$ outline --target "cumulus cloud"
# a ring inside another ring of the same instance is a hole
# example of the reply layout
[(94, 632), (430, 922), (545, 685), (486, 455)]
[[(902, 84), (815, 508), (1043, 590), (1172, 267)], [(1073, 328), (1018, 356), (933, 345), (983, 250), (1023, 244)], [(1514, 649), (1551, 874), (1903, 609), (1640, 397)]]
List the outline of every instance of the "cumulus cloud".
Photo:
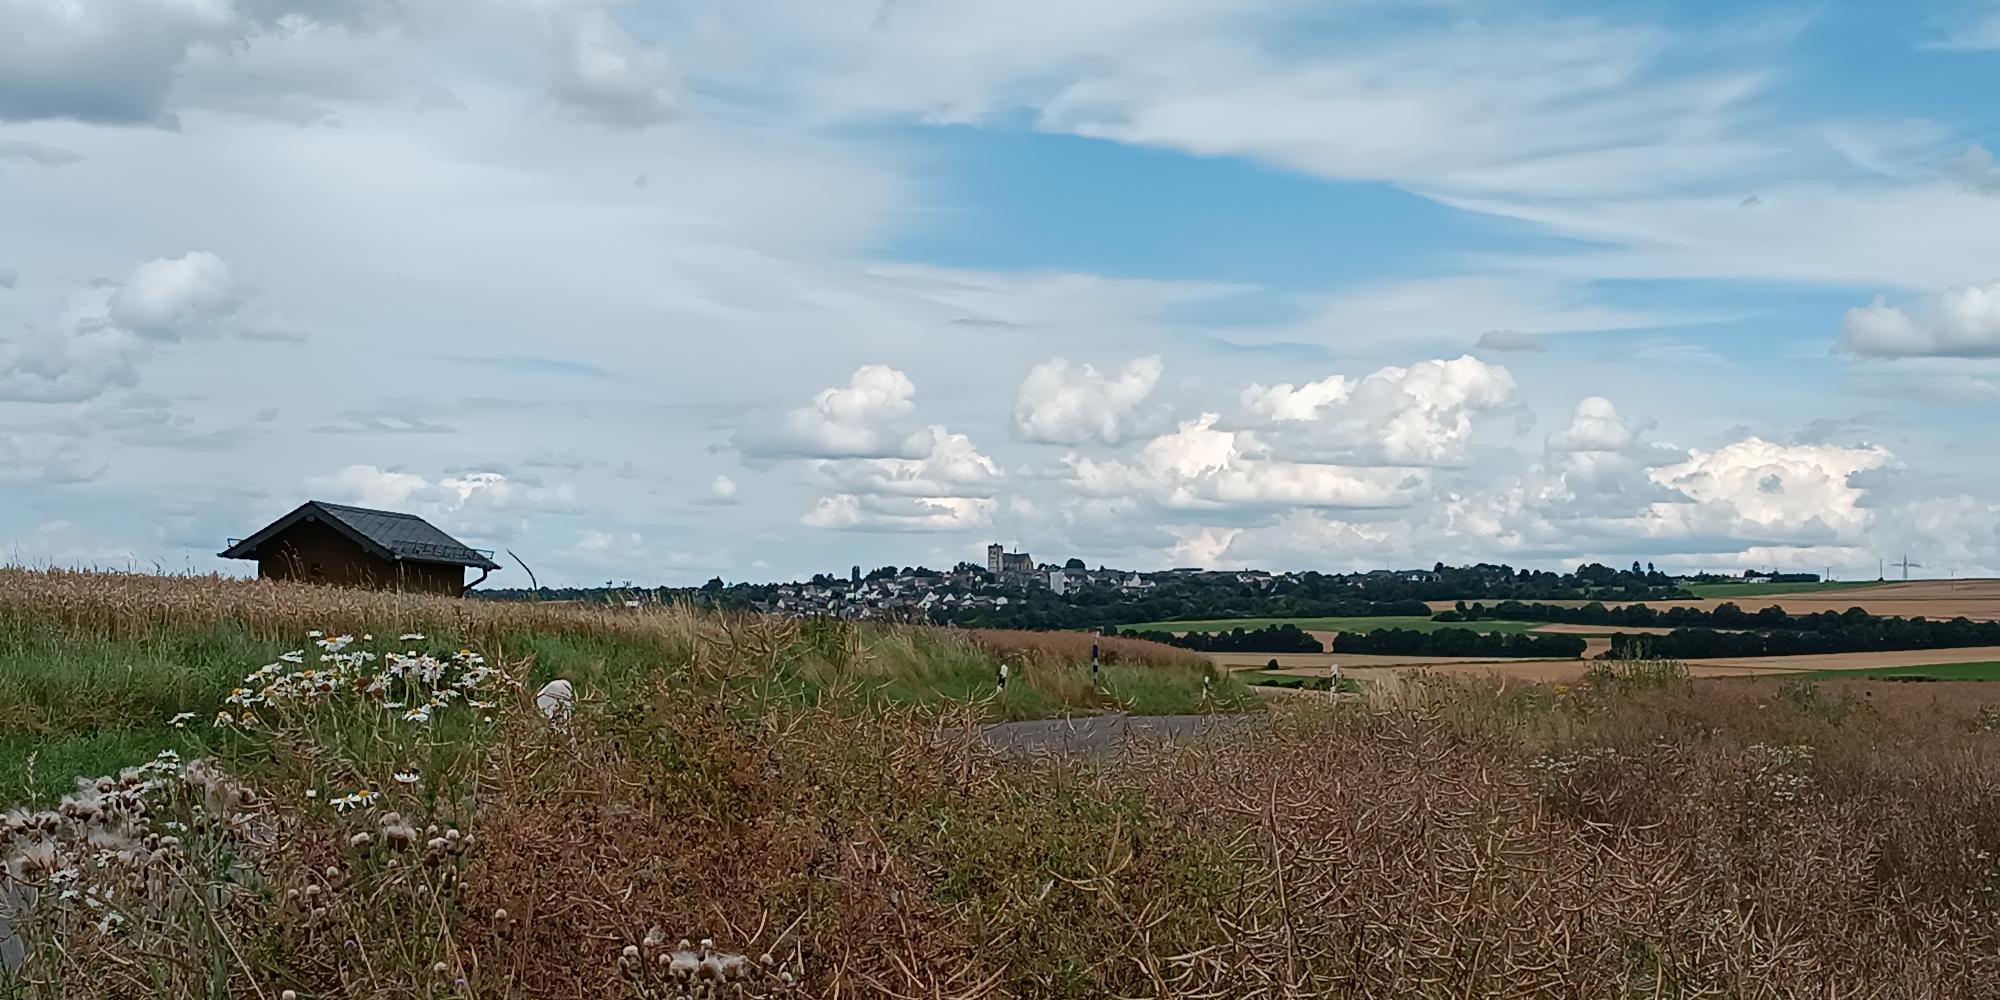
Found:
[(1267, 447), (1251, 432), (1218, 429), (1219, 414), (1205, 413), (1148, 442), (1134, 460), (1098, 460), (1072, 454), (1065, 457), (1069, 480), (1078, 491), (1097, 497), (1141, 496), (1170, 508), (1191, 509), (1278, 505), (1371, 508), (1400, 506), (1409, 503), (1409, 491), (1422, 483), (1422, 475), (1404, 469), (1351, 467), (1269, 460)]
[(727, 475), (717, 475), (710, 483), (707, 493), (699, 502), (712, 505), (735, 505), (738, 501), (739, 486), (733, 478)]
[(211, 335), (225, 328), (236, 313), (238, 302), (229, 265), (213, 253), (197, 251), (178, 257), (142, 262), (121, 281), (101, 283), (74, 293), (55, 322), (0, 342), (0, 400), (39, 402), (72, 402), (91, 399), (114, 387), (136, 385), (139, 365), (158, 345)]
[(734, 435), (733, 444), (746, 458), (853, 458), (922, 457), (929, 439), (921, 435), (907, 435), (895, 429), (898, 422), (914, 412), (915, 385), (904, 373), (887, 365), (872, 364), (856, 369), (845, 386), (829, 387), (816, 394), (811, 404), (790, 411), (774, 424), (748, 426)]
[(1879, 295), (1871, 306), (1849, 309), (1844, 319), (1840, 348), (1849, 354), (1878, 357), (1948, 357), (1971, 358), (2000, 356), (2000, 281), (1951, 289), (1910, 309), (1890, 305)]
[(981, 526), (989, 522), (996, 505), (993, 499), (1004, 473), (992, 459), (978, 451), (968, 436), (933, 425), (911, 439), (921, 442), (922, 458), (816, 460), (806, 464), (805, 481), (827, 493), (802, 520), (806, 525), (824, 528), (925, 531)]
[(1633, 444), (1644, 427), (1636, 427), (1622, 419), (1616, 407), (1610, 400), (1598, 395), (1582, 399), (1576, 406), (1568, 427), (1549, 436), (1546, 447), (1552, 452), (1618, 452)]
[(556, 68), (552, 89), (556, 97), (583, 115), (611, 124), (640, 127), (673, 118), (676, 108), (676, 81), (664, 52), (640, 43), (603, 8), (589, 7), (557, 15), (555, 28)]
[(107, 320), (148, 339), (175, 341), (211, 333), (238, 310), (234, 276), (229, 264), (213, 252), (195, 251), (178, 258), (155, 259), (139, 265), (106, 297)]
[(991, 524), (997, 502), (989, 498), (874, 496), (841, 494), (822, 498), (800, 521), (811, 527), (836, 530), (907, 532), (944, 532), (986, 527)]
[(1467, 355), (1451, 360), (1430, 360), (1406, 367), (1386, 367), (1357, 380), (1338, 375), (1307, 384), (1254, 385), (1244, 392), (1241, 402), (1251, 418), (1267, 422), (1271, 444), (1288, 457), (1347, 461), (1359, 464), (1450, 465), (1462, 462), (1473, 433), (1473, 417), (1511, 405), (1516, 385), (1508, 370)]
[(1738, 537), (1805, 537), (1851, 538), (1868, 525), (1869, 513), (1863, 504), (1864, 490), (1855, 482), (1858, 474), (1888, 467), (1894, 455), (1879, 446), (1854, 448), (1831, 445), (1783, 445), (1752, 436), (1712, 451), (1691, 450), (1687, 461), (1654, 468), (1650, 478), (1688, 498), (1693, 505), (1655, 505), (1652, 515), (1691, 532), (1716, 531)]
[(991, 497), (1003, 473), (992, 459), (979, 452), (967, 435), (949, 432), (945, 427), (933, 425), (921, 433), (923, 458), (815, 460), (807, 464), (807, 481), (826, 489), (844, 493), (934, 497)]
[(1131, 435), (1137, 411), (1156, 386), (1165, 368), (1158, 355), (1132, 359), (1117, 374), (1101, 373), (1089, 364), (1076, 365), (1059, 357), (1034, 366), (1017, 391), (1013, 417), (1015, 432), (1024, 440), (1038, 443), (1071, 445), (1096, 444), (1117, 445)]

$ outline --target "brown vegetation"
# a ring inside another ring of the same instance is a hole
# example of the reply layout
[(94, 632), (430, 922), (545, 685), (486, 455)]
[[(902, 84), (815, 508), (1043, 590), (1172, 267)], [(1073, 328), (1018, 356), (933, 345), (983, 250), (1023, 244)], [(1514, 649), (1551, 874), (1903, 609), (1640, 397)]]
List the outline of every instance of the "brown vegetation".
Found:
[[(1981, 688), (1962, 685), (1815, 686), (1797, 681), (1692, 682), (1675, 664), (1602, 665), (1576, 687), (1504, 684), (1481, 678), (1395, 674), (1362, 699), (1276, 699), (1265, 720), (1190, 746), (1141, 746), (1117, 757), (1002, 759), (983, 748), (966, 709), (888, 709), (830, 698), (806, 706), (760, 690), (754, 644), (704, 628), (692, 653), (616, 697), (586, 697), (566, 726), (548, 726), (516, 689), (486, 722), (459, 712), (412, 730), (345, 696), (260, 709), (262, 724), (216, 737), (224, 804), (175, 801), (181, 844), (146, 856), (150, 883), (183, 887), (118, 929), (77, 908), (24, 970), (32, 996), (680, 997), (673, 940), (710, 938), (746, 963), (725, 983), (752, 997), (1337, 997), (1950, 998), (1992, 995), (2000, 951), (2000, 713), (1980, 710)], [(372, 774), (421, 764), (421, 783), (382, 781), (379, 800), (335, 812), (325, 796)], [(115, 882), (120, 860), (68, 883), (80, 891)]]

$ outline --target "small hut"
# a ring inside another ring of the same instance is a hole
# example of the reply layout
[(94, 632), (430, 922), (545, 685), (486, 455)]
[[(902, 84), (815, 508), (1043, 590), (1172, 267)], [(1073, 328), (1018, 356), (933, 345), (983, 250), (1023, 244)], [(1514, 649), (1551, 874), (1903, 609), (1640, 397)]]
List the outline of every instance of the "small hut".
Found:
[[(500, 566), (489, 557), (492, 553), (468, 547), (416, 515), (311, 500), (245, 539), (231, 539), (221, 558), (256, 560), (261, 578), (296, 580), (333, 585), (462, 596)], [(465, 580), (466, 568), (479, 568), (482, 574), (468, 585)]]

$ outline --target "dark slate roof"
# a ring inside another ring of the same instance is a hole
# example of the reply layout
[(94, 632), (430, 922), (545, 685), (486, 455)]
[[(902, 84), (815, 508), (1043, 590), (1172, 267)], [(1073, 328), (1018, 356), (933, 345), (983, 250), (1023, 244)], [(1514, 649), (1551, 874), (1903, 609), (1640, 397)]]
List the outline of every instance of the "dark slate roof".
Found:
[(499, 565), (415, 515), (310, 500), (290, 513), (218, 554), (223, 558), (254, 559), (261, 545), (303, 520), (322, 521), (374, 554), (384, 559), (462, 565), (497, 571)]

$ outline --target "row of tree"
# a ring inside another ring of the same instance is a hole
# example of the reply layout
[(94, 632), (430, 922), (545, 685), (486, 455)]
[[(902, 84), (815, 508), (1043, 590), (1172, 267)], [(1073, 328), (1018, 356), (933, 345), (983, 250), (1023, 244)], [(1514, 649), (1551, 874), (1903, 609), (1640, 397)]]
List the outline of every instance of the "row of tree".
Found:
[(1341, 632), (1335, 638), (1332, 650), (1337, 653), (1438, 656), (1476, 656), (1538, 658), (1574, 658), (1583, 656), (1587, 643), (1583, 637), (1570, 635), (1515, 633), (1483, 633), (1468, 629), (1441, 629), (1429, 631), (1390, 628), (1359, 632)]
[(1311, 653), (1324, 653), (1324, 646), (1316, 637), (1292, 624), (1287, 623), (1247, 630), (1239, 627), (1223, 632), (1189, 632), (1177, 635), (1169, 632), (1133, 630), (1122, 632), (1123, 636), (1160, 642), (1203, 652)]
[(1733, 603), (1724, 603), (1709, 611), (1687, 606), (1655, 608), (1644, 605), (1609, 607), (1597, 602), (1576, 607), (1508, 601), (1492, 605), (1460, 603), (1456, 609), (1433, 616), (1437, 622), (1475, 622), (1485, 620), (1523, 621), (1652, 628), (1837, 633), (1853, 636), (1879, 635), (1918, 645), (1873, 648), (1909, 648), (2000, 645), (2000, 622), (1976, 621), (1962, 617), (1947, 620), (1873, 615), (1861, 608), (1794, 615), (1775, 605), (1748, 613)]
[(1760, 631), (1720, 631), (1708, 628), (1678, 628), (1664, 635), (1623, 633), (1612, 636), (1609, 659), (1690, 659), (1751, 656), (1783, 656), (1878, 651), (1957, 648), (2000, 645), (2000, 623), (1884, 617), (1846, 625), (1813, 629), (1776, 629)]

